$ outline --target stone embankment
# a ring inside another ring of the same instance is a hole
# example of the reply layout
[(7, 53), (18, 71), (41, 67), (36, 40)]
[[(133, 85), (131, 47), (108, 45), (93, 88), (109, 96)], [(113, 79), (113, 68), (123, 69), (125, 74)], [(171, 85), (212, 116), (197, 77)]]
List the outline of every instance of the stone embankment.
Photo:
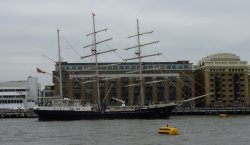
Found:
[(183, 107), (179, 107), (175, 109), (174, 109), (172, 113), (172, 115), (211, 115), (224, 114), (222, 113), (229, 114), (250, 114), (250, 107), (224, 107), (208, 108), (199, 108)]
[(32, 111), (34, 110), (30, 110), (24, 111), (26, 110), (22, 110), (14, 109), (16, 110), (10, 109), (0, 109), (0, 118), (34, 118), (38, 116)]

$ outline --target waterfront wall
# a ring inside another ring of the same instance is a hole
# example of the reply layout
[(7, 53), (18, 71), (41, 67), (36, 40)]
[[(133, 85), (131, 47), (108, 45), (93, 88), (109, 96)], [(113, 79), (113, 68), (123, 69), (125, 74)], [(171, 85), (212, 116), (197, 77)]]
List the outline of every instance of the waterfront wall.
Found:
[(227, 114), (233, 114), (237, 115), (244, 114), (250, 114), (250, 107), (227, 107), (213, 108), (209, 107), (205, 108), (198, 108), (182, 107), (177, 107), (177, 108), (173, 110), (172, 115), (210, 115)]
[(23, 110), (19, 110), (5, 109), (1, 109), (0, 112), (0, 119), (7, 118), (34, 118), (38, 116), (33, 112), (33, 110), (26, 110), (28, 111)]

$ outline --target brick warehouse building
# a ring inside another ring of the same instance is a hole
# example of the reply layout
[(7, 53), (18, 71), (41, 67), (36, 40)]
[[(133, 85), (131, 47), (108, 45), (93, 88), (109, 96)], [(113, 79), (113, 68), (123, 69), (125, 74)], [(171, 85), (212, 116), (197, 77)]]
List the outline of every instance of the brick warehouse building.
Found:
[[(250, 67), (248, 66), (246, 61), (241, 61), (238, 55), (227, 53), (219, 53), (201, 59), (198, 64), (194, 66), (189, 61), (165, 62), (143, 62), (143, 76), (145, 100), (146, 103), (152, 103), (175, 102), (213, 92), (215, 93), (203, 99), (198, 100), (185, 104), (199, 107), (216, 107), (220, 106), (224, 107), (239, 106), (249, 106), (250, 100), (249, 92), (250, 88), (250, 72)], [(130, 105), (137, 104), (137, 99), (140, 93), (140, 85), (130, 85), (139, 83), (139, 65), (135, 62), (129, 62), (127, 63), (119, 63), (117, 66), (112, 63), (99, 63), (100, 83), (100, 95), (104, 104), (111, 104), (115, 102), (111, 99), (113, 97), (124, 100)], [(62, 65), (63, 87), (63, 92), (64, 96), (74, 99), (81, 99), (83, 103), (96, 103), (97, 95), (97, 84), (93, 80), (95, 77), (95, 63), (70, 63), (64, 62)], [(53, 77), (55, 95), (59, 94), (58, 80)], [(58, 67), (56, 64), (53, 74), (58, 77)], [(158, 83), (147, 83), (154, 81)], [(115, 78), (113, 79), (106, 79), (108, 78)]]
[(229, 53), (220, 53), (211, 55), (201, 59), (198, 64), (195, 68), (194, 73), (195, 75), (195, 79), (198, 84), (195, 85), (196, 95), (205, 94), (212, 92), (215, 94), (209, 96), (205, 99), (201, 99), (196, 101), (196, 106), (201, 107), (216, 107), (220, 106), (222, 107), (245, 106), (249, 106), (249, 91), (250, 87), (249, 82), (249, 68), (246, 61), (242, 61), (239, 56)]
[[(143, 62), (143, 80), (144, 94), (146, 94), (144, 99), (146, 103), (150, 103), (154, 104), (156, 103), (175, 102), (194, 97), (195, 94), (192, 69), (193, 65), (187, 61), (179, 61), (175, 62)], [(126, 63), (118, 63), (116, 66), (112, 63), (99, 63), (99, 73), (100, 81), (99, 85), (101, 99), (104, 104), (109, 105), (115, 102), (111, 99), (112, 97), (124, 100), (126, 101), (126, 104), (132, 105), (137, 104), (138, 97), (140, 93), (140, 85), (131, 85), (134, 84), (139, 84), (139, 64), (136, 62), (128, 62)], [(83, 103), (97, 103), (97, 85), (96, 81), (92, 81), (95, 79), (95, 63), (72, 63), (62, 62), (62, 72), (63, 94), (68, 97), (72, 99), (81, 99)], [(59, 94), (58, 80), (54, 78), (53, 81), (55, 85), (55, 95)], [(56, 65), (53, 75), (58, 76), (58, 65)], [(148, 83), (153, 81), (158, 83)], [(114, 79), (107, 79), (112, 78)]]

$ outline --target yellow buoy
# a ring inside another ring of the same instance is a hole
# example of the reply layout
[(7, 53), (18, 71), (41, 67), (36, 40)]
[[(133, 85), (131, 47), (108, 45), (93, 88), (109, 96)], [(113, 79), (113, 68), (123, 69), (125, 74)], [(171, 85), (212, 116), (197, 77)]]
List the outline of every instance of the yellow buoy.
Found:
[(227, 118), (228, 116), (228, 114), (219, 114), (220, 118), (221, 117)]
[(175, 127), (171, 127), (167, 125), (168, 126), (161, 127), (158, 132), (160, 134), (176, 135), (179, 135), (179, 130)]

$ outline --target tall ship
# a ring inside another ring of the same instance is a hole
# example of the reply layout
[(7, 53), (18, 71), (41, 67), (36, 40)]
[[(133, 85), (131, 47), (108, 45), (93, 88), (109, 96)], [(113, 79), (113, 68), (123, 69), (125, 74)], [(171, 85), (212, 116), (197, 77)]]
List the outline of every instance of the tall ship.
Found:
[[(139, 104), (135, 105), (126, 105), (126, 101), (113, 97), (112, 99), (120, 103), (122, 105), (116, 106), (112, 105), (108, 106), (103, 104), (105, 97), (100, 96), (99, 82), (101, 78), (100, 77), (98, 69), (98, 60), (97, 55), (117, 50), (114, 49), (102, 52), (97, 52), (97, 44), (107, 41), (112, 39), (108, 39), (98, 42), (97, 42), (96, 38), (96, 34), (103, 31), (105, 31), (108, 29), (99, 30), (97, 31), (95, 27), (95, 16), (96, 15), (92, 14), (93, 24), (93, 32), (86, 36), (93, 36), (93, 44), (86, 46), (87, 47), (91, 47), (92, 54), (81, 58), (91, 57), (91, 56), (95, 57), (95, 76), (93, 81), (95, 81), (97, 86), (97, 92), (98, 96), (96, 104), (84, 104), (79, 100), (72, 100), (68, 98), (63, 97), (62, 88), (62, 82), (61, 63), (62, 61), (60, 51), (59, 30), (57, 30), (58, 42), (58, 54), (59, 76), (57, 79), (59, 80), (59, 97), (44, 98), (40, 98), (41, 102), (37, 104), (34, 108), (34, 112), (38, 115), (39, 120), (69, 120), (92, 119), (168, 119), (171, 115), (172, 110), (181, 103), (173, 103), (151, 104), (145, 104), (144, 95), (143, 81), (142, 64), (142, 58), (154, 56), (161, 55), (160, 53), (143, 56), (141, 54), (141, 47), (151, 44), (159, 42), (157, 41), (145, 44), (140, 44), (140, 36), (146, 34), (153, 32), (140, 33), (139, 28), (139, 22), (137, 18), (137, 34), (129, 37), (137, 37), (138, 46), (130, 47), (125, 50), (133, 49), (137, 49), (135, 53), (138, 57), (126, 59), (125, 61), (137, 59), (139, 64), (139, 76), (140, 94), (137, 99)], [(198, 97), (197, 98), (203, 97), (206, 95)], [(157, 83), (156, 81), (152, 83)]]

